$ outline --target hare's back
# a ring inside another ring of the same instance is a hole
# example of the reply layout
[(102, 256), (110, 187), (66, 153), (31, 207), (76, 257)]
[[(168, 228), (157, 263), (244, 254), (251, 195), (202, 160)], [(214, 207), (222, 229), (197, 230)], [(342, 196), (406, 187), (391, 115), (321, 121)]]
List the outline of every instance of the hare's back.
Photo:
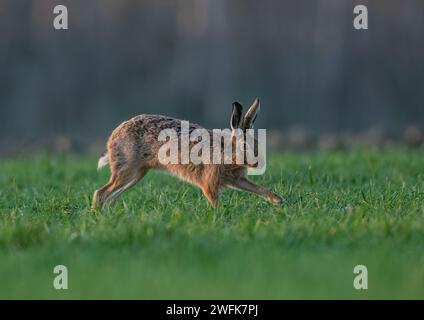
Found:
[(117, 127), (113, 131), (110, 137), (110, 140), (115, 141), (123, 141), (125, 140), (129, 142), (134, 139), (142, 139), (146, 142), (150, 142), (152, 141), (145, 141), (154, 139), (157, 140), (158, 135), (162, 130), (167, 129), (176, 128), (177, 131), (180, 124), (180, 120), (170, 117), (163, 116), (159, 115), (152, 115), (142, 114), (123, 122)]
[(179, 135), (181, 131), (182, 122), (184, 121), (186, 126), (188, 124), (190, 134), (193, 130), (203, 128), (199, 124), (192, 123), (187, 120), (183, 120), (167, 116), (159, 115), (142, 114), (135, 117), (129, 120), (129, 127), (133, 127), (133, 129), (142, 133), (145, 135), (149, 134), (154, 136), (157, 138), (158, 134), (163, 130), (168, 129), (173, 129)]

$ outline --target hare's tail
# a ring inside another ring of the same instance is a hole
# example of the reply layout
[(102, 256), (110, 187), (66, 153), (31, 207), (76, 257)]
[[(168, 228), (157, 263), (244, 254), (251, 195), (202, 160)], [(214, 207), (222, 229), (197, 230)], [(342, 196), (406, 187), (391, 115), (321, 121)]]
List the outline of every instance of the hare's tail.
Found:
[(97, 168), (97, 170), (101, 170), (101, 169), (109, 164), (109, 160), (108, 153), (106, 150), (103, 155), (99, 158)]

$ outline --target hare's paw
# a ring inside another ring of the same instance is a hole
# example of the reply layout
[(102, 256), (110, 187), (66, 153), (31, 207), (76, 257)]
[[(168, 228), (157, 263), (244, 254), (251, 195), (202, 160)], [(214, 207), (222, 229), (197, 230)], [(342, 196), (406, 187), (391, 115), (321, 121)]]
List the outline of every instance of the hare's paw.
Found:
[(273, 204), (279, 205), (283, 203), (283, 198), (277, 195), (278, 194), (273, 194), (270, 199)]

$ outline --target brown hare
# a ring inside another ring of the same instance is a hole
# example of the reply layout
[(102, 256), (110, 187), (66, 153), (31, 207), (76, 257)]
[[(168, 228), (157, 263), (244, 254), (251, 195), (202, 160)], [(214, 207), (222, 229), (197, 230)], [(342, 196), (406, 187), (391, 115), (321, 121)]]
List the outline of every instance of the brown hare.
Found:
[[(175, 163), (164, 163), (157, 157), (161, 147), (165, 142), (159, 139), (161, 131), (168, 129), (175, 130), (180, 141), (182, 124), (181, 120), (159, 115), (146, 115), (142, 114), (122, 123), (114, 130), (108, 140), (107, 151), (99, 160), (98, 169), (110, 164), (111, 176), (108, 183), (94, 192), (92, 206), (93, 208), (109, 206), (122, 192), (131, 187), (144, 177), (150, 169), (164, 170), (198, 186), (213, 207), (217, 206), (220, 191), (224, 188), (228, 187), (255, 193), (276, 204), (282, 204), (282, 198), (276, 194), (248, 180), (247, 175), (247, 169), (255, 166), (245, 162), (239, 164), (235, 162), (221, 162), (217, 164), (194, 163), (190, 160), (186, 165), (181, 162)], [(237, 102), (233, 102), (233, 111), (231, 117), (231, 134), (236, 130), (244, 133), (252, 127), (260, 107), (260, 103), (257, 98), (242, 118), (242, 106)], [(239, 146), (236, 135), (232, 134), (225, 139), (230, 139), (230, 146)], [(190, 132), (197, 129), (204, 129), (198, 125), (190, 123), (189, 128)], [(196, 144), (190, 141), (189, 148)], [(242, 148), (247, 148), (242, 143)], [(235, 151), (231, 155), (233, 159)], [(207, 131), (213, 134), (212, 130)]]

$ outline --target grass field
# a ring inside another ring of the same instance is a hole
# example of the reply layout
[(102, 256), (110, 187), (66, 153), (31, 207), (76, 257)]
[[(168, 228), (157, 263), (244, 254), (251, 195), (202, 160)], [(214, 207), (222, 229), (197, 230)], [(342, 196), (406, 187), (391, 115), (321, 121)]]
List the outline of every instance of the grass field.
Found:
[[(253, 195), (232, 190), (223, 192), (218, 209), (212, 209), (197, 189), (170, 176), (152, 172), (134, 188), (123, 194), (111, 210), (93, 214), (89, 209), (92, 191), (107, 181), (109, 171), (96, 172), (96, 158), (68, 155), (46, 155), (0, 160), (0, 298), (134, 298), (138, 299), (233, 298), (275, 299), (308, 298), (370, 299), (375, 298), (424, 298), (424, 151), (392, 150), (379, 151), (356, 150), (341, 152), (319, 153), (292, 153), (269, 156), (266, 175), (251, 178), (283, 195), (286, 201), (283, 206), (275, 206)], [(60, 264), (67, 266), (69, 274), (69, 290), (53, 289), (53, 267)], [(354, 266), (360, 264), (368, 266), (368, 290), (353, 289)]]

